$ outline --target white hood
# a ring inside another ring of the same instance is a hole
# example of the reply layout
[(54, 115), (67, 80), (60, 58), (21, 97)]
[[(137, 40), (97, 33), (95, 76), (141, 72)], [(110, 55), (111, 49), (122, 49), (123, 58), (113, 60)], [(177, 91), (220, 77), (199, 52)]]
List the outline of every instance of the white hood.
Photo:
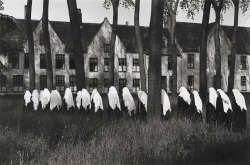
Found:
[(172, 112), (171, 111), (170, 101), (168, 96), (165, 90), (163, 88), (161, 91), (161, 103), (163, 107), (163, 115), (166, 115), (166, 112), (168, 111)]
[(79, 91), (77, 92), (76, 101), (76, 105), (78, 108), (79, 110), (80, 108), (81, 103), (82, 91)]
[(114, 86), (111, 86), (109, 89), (108, 98), (109, 102), (109, 106), (114, 110), (116, 106), (120, 109), (118, 110), (121, 110), (120, 105), (119, 97), (116, 90)]
[(35, 90), (37, 89), (33, 90), (32, 94), (32, 98), (31, 98), (33, 102), (33, 106), (34, 110), (37, 110), (38, 109), (39, 101), (39, 94), (37, 90)]
[(70, 88), (66, 88), (64, 98), (67, 105), (67, 109), (68, 111), (70, 107), (74, 107), (75, 106), (74, 103), (73, 96), (71, 91)]
[(197, 107), (197, 112), (198, 110), (201, 114), (202, 112), (202, 101), (197, 91), (193, 91), (194, 98), (196, 109)]
[(58, 110), (62, 105), (62, 100), (60, 95), (58, 91), (56, 90), (52, 90), (50, 98), (50, 110), (54, 110), (52, 109), (55, 108), (57, 105)]
[(147, 110), (147, 97), (148, 97), (146, 93), (143, 91), (138, 91), (138, 97), (141, 102), (142, 102), (145, 107), (146, 112)]
[(130, 92), (129, 93), (129, 89), (126, 87), (124, 87), (123, 90), (123, 94), (122, 94), (125, 107), (127, 107), (129, 115), (131, 115), (131, 113), (134, 109), (135, 112), (136, 109), (134, 100)]
[(24, 95), (25, 105), (26, 107), (28, 103), (31, 102), (31, 93), (27, 90)]
[(94, 89), (91, 95), (91, 101), (92, 99), (95, 105), (95, 111), (96, 113), (99, 108), (102, 110), (105, 108), (103, 108), (103, 104), (102, 99), (99, 93), (96, 89)]
[(209, 90), (209, 101), (216, 109), (216, 103), (218, 95), (216, 91), (213, 87), (210, 87)]
[(181, 87), (179, 90), (180, 94), (178, 95), (183, 98), (184, 101), (190, 105), (191, 101), (190, 95), (186, 88), (185, 87)]
[(247, 109), (244, 96), (236, 89), (233, 89), (232, 91), (233, 93), (237, 104), (240, 106), (241, 110), (245, 109), (246, 111)]
[(86, 109), (89, 104), (89, 108), (91, 108), (90, 94), (89, 93), (86, 89), (82, 89), (82, 96), (81, 94), (82, 98), (81, 96), (82, 100), (82, 106)]
[(230, 102), (229, 98), (225, 93), (225, 92), (220, 89), (217, 90), (217, 91), (220, 95), (222, 99), (224, 111), (226, 114), (228, 110), (231, 109), (232, 110), (231, 102)]

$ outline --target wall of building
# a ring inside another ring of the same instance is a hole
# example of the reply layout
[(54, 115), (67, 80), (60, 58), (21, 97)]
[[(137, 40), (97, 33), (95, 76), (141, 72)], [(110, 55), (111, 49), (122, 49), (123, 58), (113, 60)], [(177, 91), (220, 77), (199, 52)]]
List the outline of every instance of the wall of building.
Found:
[[(104, 93), (104, 78), (109, 78), (109, 72), (104, 72), (104, 59), (109, 57), (108, 53), (104, 53), (104, 43), (110, 43), (112, 28), (109, 22), (105, 20), (97, 33), (88, 47), (87, 53), (83, 55), (85, 68), (87, 90), (89, 90), (89, 78), (98, 78), (98, 89), (100, 93)], [(115, 87), (119, 90), (119, 78), (126, 78), (127, 82), (127, 86), (132, 92), (133, 86), (133, 78), (140, 79), (140, 72), (133, 72), (133, 59), (139, 59), (139, 55), (136, 53), (126, 53), (126, 49), (120, 39), (117, 36), (115, 46)], [(52, 62), (54, 77), (53, 81), (55, 86), (55, 75), (65, 75), (65, 88), (69, 86), (69, 77), (75, 74), (75, 70), (69, 68), (69, 52), (65, 52), (65, 46), (60, 39), (50, 24), (49, 25), (49, 29), (51, 42)], [(178, 65), (177, 69), (178, 79), (177, 91), (181, 86), (188, 87), (188, 76), (194, 76), (194, 90), (199, 91), (199, 81), (200, 83), (199, 74), (199, 52), (181, 52), (181, 56), (178, 56), (177, 61)], [(7, 93), (13, 93), (13, 89), (12, 85), (13, 81), (13, 75), (24, 75), (24, 91), (29, 88), (29, 73), (28, 69), (24, 69), (24, 53), (28, 52), (28, 44), (26, 40), (23, 45), (25, 51), (21, 52), (17, 52), (19, 55), (19, 69), (8, 70), (3, 74), (7, 76), (8, 83), (7, 84)], [(40, 21), (33, 33), (34, 39), (36, 78), (36, 88), (40, 90), (40, 75), (46, 75), (46, 69), (40, 69), (40, 54), (44, 54), (44, 46), (40, 44), (40, 34), (42, 30), (42, 22)], [(229, 72), (228, 67), (228, 56), (231, 50), (230, 41), (222, 30), (220, 33), (221, 45), (223, 45), (221, 48), (222, 64), (221, 62), (222, 70), (222, 89), (226, 91), (227, 88)], [(214, 29), (211, 30), (208, 36), (208, 48), (207, 46), (208, 62), (207, 74), (208, 76), (208, 87), (213, 86), (213, 77), (215, 74), (215, 60), (214, 56), (215, 52), (214, 39)], [(250, 91), (249, 78), (249, 72), (250, 56), (247, 56), (247, 70), (241, 70), (240, 65), (240, 60), (241, 54), (239, 54), (236, 59), (235, 82), (235, 88), (241, 90), (241, 76), (246, 76), (247, 80), (247, 91)], [(162, 56), (162, 75), (165, 80), (166, 78), (166, 88), (167, 92), (171, 92), (170, 89), (169, 79), (172, 74), (172, 70), (168, 70), (168, 56)], [(56, 54), (65, 54), (65, 65), (64, 69), (56, 69)], [(98, 58), (98, 72), (89, 72), (89, 58)], [(118, 72), (119, 65), (118, 58), (126, 58), (127, 66), (127, 72)], [(194, 54), (194, 68), (188, 68), (188, 54)], [(8, 56), (0, 55), (0, 59), (6, 67), (8, 65)], [(145, 55), (145, 67), (146, 75), (147, 77), (149, 55)]]

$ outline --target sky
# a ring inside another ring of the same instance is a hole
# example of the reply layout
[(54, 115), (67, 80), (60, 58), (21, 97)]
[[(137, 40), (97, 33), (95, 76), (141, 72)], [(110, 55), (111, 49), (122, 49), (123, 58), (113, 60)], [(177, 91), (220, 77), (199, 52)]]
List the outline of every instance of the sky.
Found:
[[(82, 21), (86, 23), (101, 23), (106, 16), (112, 24), (112, 9), (106, 10), (103, 6), (104, 0), (77, 0), (77, 6), (81, 9), (82, 13)], [(50, 0), (49, 5), (49, 20), (58, 21), (69, 21), (69, 18), (67, 4), (67, 0)], [(27, 0), (3, 0), (4, 4), (4, 10), (0, 12), (4, 14), (10, 15), (18, 19), (24, 19), (24, 6), (27, 2)], [(149, 26), (150, 19), (151, 5), (151, 0), (141, 0), (140, 13), (140, 26)], [(118, 20), (118, 24), (122, 24), (124, 25), (127, 21), (130, 25), (134, 25), (134, 8), (132, 7), (128, 9), (122, 8), (124, 7), (119, 7)], [(202, 23), (202, 15), (203, 15), (202, 11), (195, 14), (194, 20), (190, 19), (187, 19), (186, 14), (182, 9), (178, 8), (177, 21), (182, 22), (189, 22)], [(33, 0), (32, 13), (32, 19), (40, 20), (42, 16), (43, 0)], [(244, 16), (240, 11), (239, 18), (239, 26), (250, 27), (250, 11), (247, 11)], [(233, 25), (234, 9), (232, 8), (223, 15), (223, 20), (222, 25)], [(211, 10), (210, 22), (215, 22), (214, 11), (215, 10)]]

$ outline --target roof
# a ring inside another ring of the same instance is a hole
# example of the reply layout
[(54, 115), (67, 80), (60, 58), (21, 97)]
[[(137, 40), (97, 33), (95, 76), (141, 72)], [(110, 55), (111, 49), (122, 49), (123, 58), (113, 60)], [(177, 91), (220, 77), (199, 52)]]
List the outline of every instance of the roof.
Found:
[[(199, 52), (200, 37), (201, 31), (201, 24), (193, 23), (177, 22), (176, 27), (176, 38), (183, 52)], [(134, 26), (124, 25), (118, 25), (117, 30), (117, 35), (121, 40), (126, 49), (126, 52), (131, 53), (137, 53), (137, 47)], [(73, 47), (71, 29), (70, 22), (49, 21), (51, 25), (65, 46), (65, 51), (69, 52), (73, 51)], [(15, 19), (18, 27), (14, 32), (8, 34), (4, 37), (6, 41), (10, 44), (13, 50), (23, 50), (23, 41), (26, 40), (25, 20), (21, 19)], [(90, 23), (82, 23), (82, 30), (81, 28), (83, 49), (84, 53), (87, 53), (87, 48), (100, 28), (102, 24)], [(239, 27), (238, 30), (237, 46), (237, 50), (238, 54), (250, 54), (250, 28), (243, 27)], [(141, 31), (144, 48), (145, 53), (148, 54), (149, 42), (149, 27), (140, 27)], [(227, 26), (222, 26), (230, 41), (232, 37), (233, 27)], [(32, 28), (35, 28), (39, 22), (39, 20), (32, 20)], [(162, 30), (164, 34), (168, 39), (169, 33), (167, 29)]]
[[(237, 31), (236, 46), (237, 54), (250, 54), (250, 28), (242, 27), (238, 27)], [(233, 27), (231, 26), (222, 26), (223, 29), (227, 36), (230, 41), (232, 41), (233, 31)]]

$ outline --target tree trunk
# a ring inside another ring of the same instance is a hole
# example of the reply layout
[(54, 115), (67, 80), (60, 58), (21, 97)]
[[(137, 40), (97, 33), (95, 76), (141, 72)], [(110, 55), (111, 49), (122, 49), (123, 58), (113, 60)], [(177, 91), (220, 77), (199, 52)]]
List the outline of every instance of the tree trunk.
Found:
[(143, 44), (140, 30), (139, 19), (140, 4), (140, 0), (135, 0), (135, 12), (134, 17), (135, 33), (137, 42), (139, 57), (140, 72), (141, 86), (141, 90), (145, 92), (147, 92), (146, 85), (146, 79), (145, 68), (144, 61)]
[(220, 13), (222, 8), (223, 2), (223, 0), (220, 0), (218, 6), (216, 0), (213, 0), (212, 3), (215, 10), (216, 19), (215, 26), (215, 38), (214, 36), (215, 44), (215, 50), (216, 68), (215, 85), (215, 89), (221, 89), (221, 62), (220, 45), (220, 35), (219, 37), (220, 29)]
[(175, 34), (176, 20), (176, 16), (175, 14), (171, 14), (170, 17), (171, 17), (170, 21), (171, 19), (170, 32), (170, 40), (172, 55), (172, 64), (173, 62), (172, 71), (172, 96), (175, 97), (177, 96), (177, 81), (178, 83), (177, 76), (177, 55), (175, 49)]
[(216, 61), (216, 71), (215, 88), (217, 89), (221, 89), (221, 62), (220, 45), (220, 38), (219, 34), (220, 30), (220, 12), (216, 11), (216, 20), (215, 29), (216, 27), (215, 34), (215, 53), (216, 59), (215, 57)]
[(28, 0), (27, 2), (26, 9), (26, 16), (25, 14), (26, 22), (26, 31), (28, 42), (29, 52), (29, 69), (30, 85), (29, 89), (31, 92), (36, 88), (35, 79), (35, 72), (34, 55), (34, 47), (33, 34), (31, 22), (31, 16), (32, 4), (32, 0)]
[(162, 0), (154, 0), (153, 2), (152, 0), (151, 13), (151, 17), (149, 31), (150, 41), (150, 45), (149, 50), (150, 48), (149, 60), (148, 81), (148, 112), (149, 116), (156, 114), (155, 111), (159, 113), (160, 115), (161, 99), (161, 66), (162, 44), (162, 40), (163, 18), (163, 7), (164, 1)]
[(118, 10), (119, 0), (111, 0), (113, 8), (113, 19), (112, 32), (110, 44), (110, 54), (109, 52), (110, 58), (110, 62), (109, 79), (109, 86), (114, 86), (114, 78), (115, 62), (115, 45), (117, 26), (118, 14)]
[(77, 7), (76, 0), (67, 0), (69, 15), (70, 20), (71, 28), (73, 43), (74, 52), (75, 62), (76, 80), (77, 91), (82, 90), (82, 88), (86, 88), (85, 79), (84, 59), (83, 56), (83, 50), (81, 37), (80, 24), (78, 12)]
[(238, 21), (239, 5), (239, 1), (237, 0), (233, 0), (234, 6), (235, 7), (234, 14), (234, 23), (233, 34), (231, 48), (231, 52), (230, 69), (229, 77), (228, 88), (228, 92), (231, 93), (234, 87), (234, 79), (235, 69), (236, 53), (236, 41), (238, 25)]
[(47, 86), (50, 91), (54, 89), (53, 80), (53, 75), (52, 62), (51, 51), (50, 40), (50, 36), (48, 28), (48, 14), (49, 0), (44, 0), (43, 3), (43, 10), (42, 27), (43, 31), (44, 45), (46, 57), (46, 61), (47, 75)]
[(207, 86), (207, 75), (206, 71), (207, 65), (207, 46), (208, 28), (210, 15), (211, 1), (209, 0), (205, 0), (204, 8), (203, 13), (202, 25), (201, 34), (201, 38), (200, 55), (200, 90), (199, 90), (201, 98), (203, 103), (203, 108), (202, 108), (205, 112), (206, 108), (206, 104)]
[(203, 16), (201, 34), (201, 38), (200, 55), (200, 93), (204, 93), (204, 95), (207, 91), (207, 75), (206, 71), (207, 65), (207, 44), (208, 30), (208, 26), (209, 22), (210, 14), (211, 1), (209, 0), (205, 0), (205, 3), (203, 12)]

